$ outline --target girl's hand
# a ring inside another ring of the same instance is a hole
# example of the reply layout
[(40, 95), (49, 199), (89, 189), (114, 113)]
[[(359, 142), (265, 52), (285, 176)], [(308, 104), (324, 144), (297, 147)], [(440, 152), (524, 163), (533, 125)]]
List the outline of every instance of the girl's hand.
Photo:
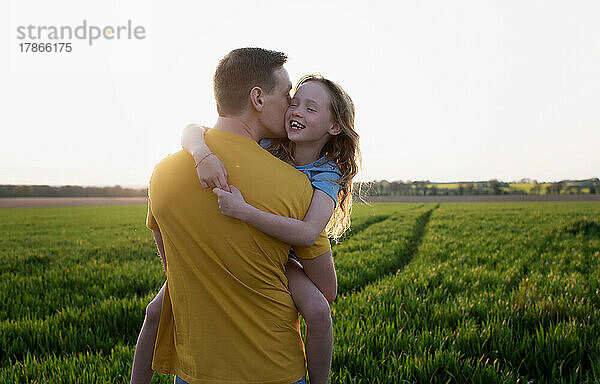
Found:
[(218, 188), (214, 188), (213, 191), (218, 197), (218, 204), (222, 214), (231, 217), (246, 221), (252, 206), (245, 201), (240, 191), (232, 185), (230, 186), (231, 192), (228, 192)]
[(226, 191), (231, 192), (227, 183), (227, 172), (222, 162), (212, 153), (201, 159), (196, 168), (197, 174), (201, 184), (205, 188), (219, 188)]

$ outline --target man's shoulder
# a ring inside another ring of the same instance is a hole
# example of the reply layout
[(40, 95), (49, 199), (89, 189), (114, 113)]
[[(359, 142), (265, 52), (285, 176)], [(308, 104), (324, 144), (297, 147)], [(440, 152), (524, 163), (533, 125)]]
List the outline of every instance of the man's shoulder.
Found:
[(305, 174), (293, 166), (284, 161), (281, 160), (265, 150), (263, 150), (263, 162), (259, 171), (272, 176), (276, 175), (281, 182), (294, 182), (302, 184), (305, 184), (310, 187), (310, 183)]
[(155, 165), (154, 169), (156, 170), (162, 167), (169, 167), (182, 162), (188, 161), (192, 159), (191, 155), (184, 150), (179, 151), (174, 153), (169, 154), (163, 158), (157, 163)]
[(292, 166), (274, 156), (264, 148), (266, 138), (262, 140), (260, 144), (249, 138), (233, 133), (217, 129), (209, 129), (205, 137), (207, 144), (226, 166), (230, 163), (233, 164), (245, 161), (249, 164), (238, 164), (241, 165), (251, 165), (250, 169), (246, 168), (248, 171), (255, 172), (265, 173), (279, 177), (285, 176), (293, 178), (300, 177), (304, 177), (304, 175)]
[(186, 170), (190, 165), (193, 169), (193, 157), (184, 150), (179, 150), (181, 151), (169, 154), (156, 163), (153, 170), (150, 181), (150, 185), (154, 181), (162, 179), (166, 176), (170, 178), (175, 175), (177, 170)]

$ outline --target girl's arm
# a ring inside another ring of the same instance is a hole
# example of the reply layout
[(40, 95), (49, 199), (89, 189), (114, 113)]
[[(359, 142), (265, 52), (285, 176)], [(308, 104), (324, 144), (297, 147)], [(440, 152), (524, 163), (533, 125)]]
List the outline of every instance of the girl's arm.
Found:
[(242, 194), (236, 187), (230, 185), (231, 193), (216, 188), (212, 190), (218, 196), (219, 208), (224, 215), (240, 219), (265, 233), (291, 245), (307, 247), (312, 246), (328, 223), (334, 211), (334, 200), (324, 192), (318, 189), (314, 190), (312, 200), (308, 211), (303, 220), (280, 216), (262, 211), (244, 201)]
[(198, 177), (203, 188), (219, 188), (230, 191), (227, 181), (227, 172), (221, 161), (214, 155), (206, 144), (204, 139), (204, 135), (209, 128), (197, 124), (191, 123), (185, 127), (182, 135), (181, 144), (184, 150), (193, 156), (197, 171)]
[(212, 153), (210, 149), (206, 144), (204, 139), (204, 135), (209, 128), (193, 123), (189, 123), (184, 129), (182, 135), (181, 142), (182, 148), (192, 155), (196, 160), (196, 158), (200, 159), (203, 157)]

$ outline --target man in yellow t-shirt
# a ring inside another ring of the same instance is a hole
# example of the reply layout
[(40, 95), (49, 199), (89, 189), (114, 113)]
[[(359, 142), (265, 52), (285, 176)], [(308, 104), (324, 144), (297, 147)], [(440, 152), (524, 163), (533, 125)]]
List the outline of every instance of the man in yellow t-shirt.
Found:
[[(155, 167), (149, 186), (149, 199), (147, 225), (154, 232), (158, 247), (166, 261), (167, 278), (152, 368), (158, 372), (174, 374), (191, 384), (242, 383), (286, 384), (297, 382), (305, 375), (305, 357), (299, 330), (298, 313), (288, 289), (285, 271), (290, 246), (239, 220), (222, 215), (219, 210), (216, 195), (209, 189), (203, 189), (197, 179), (193, 158), (186, 152), (180, 151), (164, 159)], [(217, 122), (206, 134), (206, 143), (227, 168), (228, 182), (242, 191), (247, 202), (264, 211), (301, 220), (310, 206), (313, 190), (307, 178), (291, 166), (274, 157), (258, 145), (259, 139), (285, 137), (284, 114), (287, 108), (291, 86), (288, 75), (283, 66), (285, 54), (254, 48), (244, 48), (230, 52), (220, 63), (215, 74), (215, 93), (219, 115)], [(307, 275), (313, 279), (320, 279), (323, 270), (333, 270), (330, 243), (323, 232), (312, 247), (295, 247), (296, 254), (302, 261)], [(243, 68), (245, 72), (236, 74), (232, 68)], [(230, 96), (237, 88), (239, 97)]]

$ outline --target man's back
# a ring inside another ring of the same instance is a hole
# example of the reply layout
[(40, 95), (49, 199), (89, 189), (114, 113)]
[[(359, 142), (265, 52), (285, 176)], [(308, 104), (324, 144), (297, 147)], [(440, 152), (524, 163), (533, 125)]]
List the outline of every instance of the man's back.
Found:
[[(239, 220), (224, 216), (219, 211), (216, 197), (210, 189), (203, 189), (197, 179), (192, 157), (181, 151), (166, 158), (156, 166), (149, 188), (149, 229), (160, 229), (166, 250), (168, 286), (164, 299), (153, 367), (160, 372), (175, 373), (190, 383), (238, 382), (289, 383), (303, 376), (305, 371), (303, 348), (299, 333), (298, 314), (288, 290), (284, 269), (289, 249), (288, 245), (267, 235)], [(313, 191), (306, 177), (292, 167), (273, 157), (250, 138), (213, 128), (206, 134), (206, 142), (227, 168), (229, 184), (235, 185), (243, 194), (247, 202), (262, 210), (285, 216), (302, 219), (309, 207)], [(297, 249), (300, 258), (317, 257), (330, 249), (328, 240), (322, 235), (313, 247)]]

